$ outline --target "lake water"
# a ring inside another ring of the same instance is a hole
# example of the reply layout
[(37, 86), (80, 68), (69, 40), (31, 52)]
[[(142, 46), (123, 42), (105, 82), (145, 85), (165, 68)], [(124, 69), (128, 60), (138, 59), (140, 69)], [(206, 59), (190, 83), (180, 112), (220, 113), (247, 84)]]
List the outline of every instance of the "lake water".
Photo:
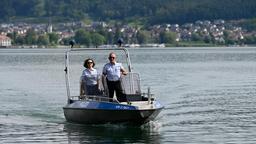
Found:
[[(64, 117), (62, 108), (66, 103), (66, 93), (64, 75), (64, 49), (0, 49), (0, 143), (43, 143), (58, 144), (101, 143), (145, 143), (160, 144), (178, 143), (182, 144), (186, 143), (203, 144), (230, 143), (228, 144), (256, 143), (256, 109), (255, 105), (256, 101), (256, 48), (166, 48), (164, 49), (131, 49), (130, 54), (134, 72), (140, 73), (142, 88), (145, 92), (147, 87), (151, 87), (151, 90), (157, 98), (165, 107), (156, 120), (139, 127), (109, 124), (101, 125), (82, 125), (67, 123)], [(74, 66), (77, 69), (82, 69), (81, 65), (82, 61)], [(96, 65), (100, 69), (104, 63), (100, 63)], [(81, 71), (75, 73), (77, 78), (79, 78)], [(73, 81), (74, 87), (78, 86), (77, 82)], [(76, 88), (72, 91), (76, 94)]]

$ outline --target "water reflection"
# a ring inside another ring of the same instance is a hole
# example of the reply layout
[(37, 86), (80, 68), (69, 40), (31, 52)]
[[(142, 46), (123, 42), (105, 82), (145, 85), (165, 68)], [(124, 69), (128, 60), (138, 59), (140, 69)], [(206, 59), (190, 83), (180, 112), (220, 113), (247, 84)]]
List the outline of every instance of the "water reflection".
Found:
[(158, 144), (162, 138), (157, 130), (153, 128), (152, 123), (151, 124), (147, 124), (140, 127), (128, 125), (119, 124), (115, 124), (93, 125), (83, 125), (77, 124), (65, 123), (64, 126), (64, 130), (67, 134), (69, 144), (76, 143), (112, 143), (110, 144), (117, 143), (151, 143)]
[[(156, 120), (156, 124), (138, 127), (119, 125), (79, 125), (66, 123), (63, 113), (62, 108), (66, 103), (66, 96), (64, 76), (64, 50), (50, 49), (45, 50), (41, 49), (30, 50), (18, 49), (0, 49), (0, 95), (1, 99), (0, 103), (1, 107), (0, 112), (0, 143), (38, 143), (63, 144), (72, 143), (156, 143), (166, 144), (173, 143), (192, 143), (196, 144), (215, 143), (232, 143), (236, 144), (245, 143), (256, 143), (256, 112), (255, 108), (256, 98), (256, 75), (256, 48), (176, 48), (168, 49), (131, 49), (130, 54), (134, 70), (141, 74), (142, 91), (152, 86), (152, 93), (156, 94), (157, 99), (165, 106), (165, 110), (160, 113)], [(87, 55), (82, 55), (73, 61), (77, 64), (75, 68), (82, 68), (81, 63)], [(102, 60), (98, 58), (100, 54), (92, 55), (98, 61)], [(103, 64), (97, 62), (97, 67), (102, 68)], [(76, 74), (79, 77), (81, 73)], [(74, 86), (78, 86), (77, 82)]]

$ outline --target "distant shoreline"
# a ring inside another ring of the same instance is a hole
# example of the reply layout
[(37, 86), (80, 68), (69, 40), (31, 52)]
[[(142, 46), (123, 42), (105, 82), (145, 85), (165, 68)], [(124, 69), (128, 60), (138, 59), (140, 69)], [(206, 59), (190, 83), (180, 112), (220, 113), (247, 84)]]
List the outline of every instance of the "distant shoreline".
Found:
[[(204, 44), (175, 44), (161, 45), (162, 46), (156, 45), (148, 45), (150, 44), (144, 45), (136, 45), (135, 47), (133, 43), (130, 47), (130, 45), (125, 45), (122, 47), (131, 49), (144, 48), (170, 48), (187, 47), (222, 47), (256, 47), (256, 45), (222, 45)], [(50, 48), (54, 49), (63, 48), (70, 48), (70, 46), (66, 45), (47, 46), (30, 45), (15, 45), (11, 46), (5, 47), (0, 47), (0, 49), (6, 49), (4, 48), (11, 49), (13, 48), (18, 49), (39, 49)], [(103, 46), (98, 46), (98, 48), (102, 48), (119, 47), (116, 45), (101, 45)], [(94, 47), (88, 47), (80, 45), (75, 45), (74, 48), (96, 48)]]

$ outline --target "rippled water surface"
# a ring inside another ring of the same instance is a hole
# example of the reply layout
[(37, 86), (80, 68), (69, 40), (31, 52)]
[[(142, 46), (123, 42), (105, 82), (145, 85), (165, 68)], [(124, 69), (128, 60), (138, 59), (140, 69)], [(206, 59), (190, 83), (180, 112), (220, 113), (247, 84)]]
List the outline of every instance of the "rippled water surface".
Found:
[[(0, 143), (54, 143), (58, 144), (75, 143), (164, 143), (178, 143), (182, 144), (187, 143), (201, 144), (210, 143), (230, 143), (234, 144), (249, 143), (256, 143), (256, 111), (255, 107), (256, 99), (256, 48), (171, 48), (169, 49), (131, 49), (130, 54), (134, 71), (140, 73), (141, 77), (141, 82), (143, 91), (150, 86), (152, 91), (165, 108), (156, 119), (148, 124), (138, 127), (123, 125), (114, 125), (110, 124), (100, 125), (82, 125), (67, 123), (64, 117), (62, 108), (66, 103), (66, 96), (64, 74), (64, 49), (0, 49)], [(73, 87), (72, 93), (78, 93), (78, 80), (81, 73), (83, 60), (87, 55), (82, 54), (75, 57), (72, 63), (74, 69), (79, 71), (73, 71)], [(89, 53), (90, 57), (94, 58), (98, 61), (102, 60), (99, 53)], [(97, 63), (96, 66), (100, 71), (104, 63)]]

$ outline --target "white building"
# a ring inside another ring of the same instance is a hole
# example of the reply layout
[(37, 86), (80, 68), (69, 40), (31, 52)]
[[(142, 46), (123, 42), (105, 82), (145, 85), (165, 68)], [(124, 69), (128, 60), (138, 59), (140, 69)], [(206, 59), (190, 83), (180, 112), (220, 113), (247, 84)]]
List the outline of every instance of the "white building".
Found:
[(8, 37), (4, 35), (0, 35), (0, 47), (6, 47), (11, 46), (11, 39)]
[(53, 27), (51, 23), (49, 23), (46, 28), (47, 33), (52, 33), (53, 31)]

